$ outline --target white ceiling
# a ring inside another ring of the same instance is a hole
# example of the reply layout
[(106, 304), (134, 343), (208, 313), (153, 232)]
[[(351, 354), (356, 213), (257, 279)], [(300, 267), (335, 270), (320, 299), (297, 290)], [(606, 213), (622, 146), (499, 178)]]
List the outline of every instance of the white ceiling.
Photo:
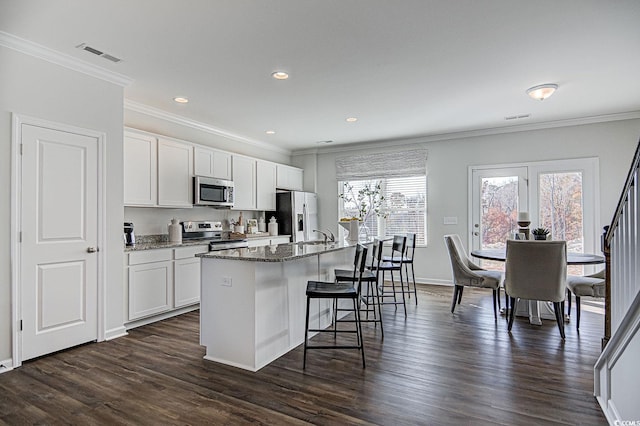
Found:
[[(333, 140), (335, 144), (400, 139), (640, 111), (640, 1), (636, 0), (285, 0), (0, 0), (0, 30), (134, 79), (125, 90), (125, 99), (175, 114), (237, 136), (291, 150), (320, 147), (319, 141)], [(543, 83), (558, 83), (556, 95), (542, 102), (527, 98), (526, 88)], [(83, 42), (124, 60), (118, 65), (74, 47)], [(290, 80), (276, 81), (270, 75), (275, 69), (289, 72)], [(174, 96), (187, 96), (191, 101), (185, 106), (171, 101)], [(532, 114), (529, 119), (506, 121), (506, 116)], [(344, 121), (349, 116), (359, 117), (355, 124)], [(276, 135), (264, 134), (272, 128)]]

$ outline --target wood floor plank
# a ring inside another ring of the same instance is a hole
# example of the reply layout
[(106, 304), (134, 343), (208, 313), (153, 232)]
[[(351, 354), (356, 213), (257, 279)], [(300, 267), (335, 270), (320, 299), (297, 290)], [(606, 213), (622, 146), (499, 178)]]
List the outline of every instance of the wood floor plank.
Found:
[[(323, 424), (332, 425), (361, 424), (404, 425), (491, 424), (512, 425), (569, 424), (598, 425), (607, 423), (593, 395), (593, 366), (599, 354), (604, 316), (593, 312), (583, 311), (580, 334), (572, 323), (566, 324), (566, 341), (562, 341), (554, 321), (544, 321), (543, 326), (531, 326), (525, 318), (517, 318), (510, 335), (504, 316), (494, 320), (490, 292), (465, 288), (462, 303), (450, 314), (451, 287), (425, 286), (418, 288), (419, 305), (410, 302), (406, 319), (402, 310), (384, 306), (384, 340), (378, 325), (365, 324), (364, 333), (367, 368), (362, 370), (358, 351), (313, 351), (308, 354), (306, 371), (302, 369), (302, 347), (297, 348), (255, 373), (203, 360), (204, 348), (199, 345), (199, 315), (196, 311), (129, 331), (129, 335), (112, 341), (84, 345), (25, 363), (19, 369), (0, 375), (0, 425), (43, 424), (123, 424), (127, 425), (216, 424)], [(333, 341), (332, 335), (314, 336), (314, 342)]]

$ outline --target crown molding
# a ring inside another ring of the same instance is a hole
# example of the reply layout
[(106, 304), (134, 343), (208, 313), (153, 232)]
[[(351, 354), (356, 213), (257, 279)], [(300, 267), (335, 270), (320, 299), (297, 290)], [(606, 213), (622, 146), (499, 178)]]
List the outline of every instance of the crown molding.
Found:
[(71, 56), (30, 41), (2, 31), (0, 31), (0, 45), (20, 52), (81, 73), (115, 84), (124, 87), (130, 85), (134, 80), (122, 74), (117, 73), (81, 60)]
[(124, 107), (127, 110), (140, 113), (180, 125), (220, 136), (237, 141), (282, 154), (291, 155), (291, 151), (268, 143), (244, 137), (212, 126), (208, 124), (197, 121), (131, 100), (125, 98)]
[(321, 148), (314, 148), (298, 150), (293, 150), (291, 156), (314, 154), (345, 152), (370, 148), (375, 147), (381, 147), (393, 145), (402, 145), (421, 144), (456, 139), (461, 139), (529, 131), (600, 123), (636, 119), (640, 119), (640, 111), (630, 111), (626, 112), (561, 120), (545, 122), (502, 127), (482, 129), (467, 131), (446, 133), (413, 138), (399, 139), (391, 139), (356, 143), (339, 145), (333, 147)]

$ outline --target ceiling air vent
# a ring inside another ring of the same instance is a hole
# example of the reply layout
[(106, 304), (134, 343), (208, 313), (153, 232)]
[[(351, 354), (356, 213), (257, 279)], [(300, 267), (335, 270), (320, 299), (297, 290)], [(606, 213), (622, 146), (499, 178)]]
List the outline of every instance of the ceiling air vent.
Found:
[(83, 43), (77, 46), (76, 47), (76, 48), (81, 49), (101, 57), (112, 62), (117, 63), (122, 61), (121, 59), (111, 55), (103, 52), (86, 44), (87, 43)]
[(508, 121), (517, 120), (530, 118), (530, 114), (521, 114), (519, 115), (506, 116), (505, 119), (506, 120)]

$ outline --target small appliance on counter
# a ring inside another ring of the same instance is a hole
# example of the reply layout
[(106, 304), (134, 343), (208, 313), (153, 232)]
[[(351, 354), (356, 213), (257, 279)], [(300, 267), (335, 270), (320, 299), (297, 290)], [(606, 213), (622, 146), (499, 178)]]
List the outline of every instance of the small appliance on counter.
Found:
[(134, 226), (132, 222), (124, 222), (124, 241), (126, 246), (130, 247), (135, 245), (135, 241)]

